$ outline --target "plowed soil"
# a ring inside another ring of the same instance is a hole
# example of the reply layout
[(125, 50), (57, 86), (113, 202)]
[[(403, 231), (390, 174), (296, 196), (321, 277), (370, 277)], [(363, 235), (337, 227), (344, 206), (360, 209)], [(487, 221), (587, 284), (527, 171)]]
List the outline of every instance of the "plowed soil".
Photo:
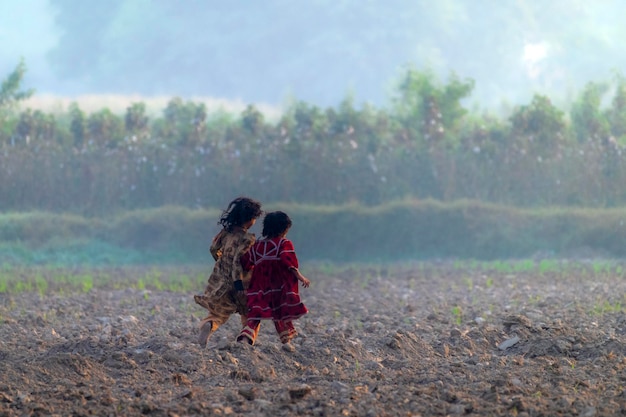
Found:
[(263, 323), (257, 345), (251, 347), (233, 342), (241, 326), (237, 315), (215, 333), (204, 350), (196, 342), (202, 309), (193, 303), (192, 292), (121, 288), (119, 284), (136, 280), (133, 270), (119, 269), (117, 285), (99, 286), (78, 293), (52, 287), (43, 295), (37, 292), (0, 292), (0, 416), (141, 415), (164, 416), (212, 415), (253, 416), (613, 416), (626, 414), (626, 317), (624, 313), (626, 281), (620, 266), (598, 270), (594, 263), (568, 263), (546, 272), (536, 268), (516, 272), (440, 263), (379, 267), (302, 267), (313, 283), (300, 293), (311, 313), (296, 322), (299, 335), (291, 345), (281, 345), (271, 323)]

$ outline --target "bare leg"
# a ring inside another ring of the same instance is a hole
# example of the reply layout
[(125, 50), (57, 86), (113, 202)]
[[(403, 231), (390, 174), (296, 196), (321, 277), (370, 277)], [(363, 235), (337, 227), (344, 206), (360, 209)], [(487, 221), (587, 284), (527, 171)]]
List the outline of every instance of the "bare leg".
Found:
[(206, 347), (207, 342), (210, 335), (216, 330), (218, 326), (216, 326), (214, 322), (208, 317), (201, 322), (200, 333), (198, 337), (198, 342), (202, 348)]
[(196, 302), (209, 310), (208, 316), (203, 319), (200, 324), (200, 333), (198, 337), (198, 342), (201, 347), (206, 347), (208, 339), (220, 326), (227, 322), (230, 317), (236, 310), (236, 306), (226, 297), (216, 300), (212, 300), (205, 296), (195, 296)]

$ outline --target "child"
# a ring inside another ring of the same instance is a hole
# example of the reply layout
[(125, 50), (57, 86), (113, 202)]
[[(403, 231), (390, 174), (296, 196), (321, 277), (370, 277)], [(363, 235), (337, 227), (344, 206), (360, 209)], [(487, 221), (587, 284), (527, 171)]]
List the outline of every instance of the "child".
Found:
[(264, 220), (262, 233), (264, 238), (256, 242), (252, 247), (242, 258), (242, 263), (244, 270), (252, 270), (252, 276), (247, 294), (248, 320), (236, 341), (254, 344), (259, 330), (260, 320), (273, 318), (276, 330), (283, 344), (290, 342), (297, 334), (292, 321), (302, 316), (308, 312), (307, 308), (301, 303), (298, 287), (298, 280), (302, 283), (303, 287), (309, 287), (310, 281), (299, 272), (297, 259), (292, 242), (285, 237), (292, 224), (291, 220), (287, 214), (280, 211), (275, 211), (267, 214)]
[(241, 256), (248, 251), (255, 241), (255, 235), (247, 231), (261, 214), (261, 203), (246, 197), (239, 197), (231, 202), (228, 207), (223, 213), (218, 223), (224, 228), (215, 236), (210, 247), (210, 253), (216, 261), (203, 295), (194, 295), (195, 302), (210, 311), (208, 316), (201, 321), (200, 331), (198, 342), (204, 348), (209, 337), (218, 327), (226, 322), (233, 313), (237, 312), (241, 315), (242, 325), (245, 325), (247, 309), (244, 291), (249, 282), (250, 273), (244, 271), (240, 262)]

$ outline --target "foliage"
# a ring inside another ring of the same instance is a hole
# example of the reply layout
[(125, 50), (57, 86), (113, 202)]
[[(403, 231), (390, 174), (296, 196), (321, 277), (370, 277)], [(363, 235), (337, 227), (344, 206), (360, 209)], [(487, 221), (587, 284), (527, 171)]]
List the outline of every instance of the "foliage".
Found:
[[(355, 262), (382, 263), (428, 259), (489, 260), (529, 258), (538, 253), (559, 257), (575, 256), (583, 251), (610, 258), (626, 256), (623, 242), (626, 236), (623, 220), (626, 216), (626, 209), (575, 209), (569, 208), (525, 209), (467, 201), (443, 203), (432, 200), (404, 200), (368, 207), (357, 204), (335, 205), (267, 204), (265, 210), (281, 209), (289, 213), (295, 224), (289, 234), (301, 258), (310, 261)], [(221, 210), (193, 210), (181, 207), (163, 207), (158, 209), (136, 210), (105, 217), (86, 217), (48, 213), (0, 214), (0, 260), (0, 264), (110, 265), (123, 264), (204, 264), (212, 262), (208, 249), (210, 239), (220, 230), (217, 221)], [(554, 267), (552, 263), (541, 264), (546, 271)], [(256, 225), (252, 231), (259, 234), (260, 225)]]
[(75, 102), (69, 107), (70, 118), (71, 116), (70, 130), (73, 140), (73, 146), (78, 149), (82, 149), (85, 144), (88, 133), (86, 118), (84, 113)]
[(26, 65), (22, 59), (18, 64), (13, 72), (9, 74), (7, 78), (2, 83), (0, 89), (0, 109), (5, 110), (10, 110), (14, 108), (18, 102), (31, 96), (34, 92), (34, 90), (24, 90), (20, 91), (22, 81), (26, 71)]
[[(160, 116), (148, 116), (144, 102), (132, 103), (121, 116), (105, 108), (87, 115), (75, 102), (66, 114), (54, 115), (27, 108), (10, 115), (3, 126), (5, 139), (0, 145), (0, 210), (69, 212), (85, 215), (104, 215), (121, 211), (176, 206), (193, 208), (222, 207), (235, 195), (250, 194), (265, 202), (344, 205), (354, 202), (369, 206), (402, 199), (434, 199), (448, 202), (467, 199), (527, 207), (553, 206), (614, 207), (626, 204), (626, 156), (625, 152), (626, 96), (623, 77), (616, 76), (612, 83), (589, 83), (568, 113), (554, 105), (548, 96), (536, 94), (529, 104), (518, 106), (505, 118), (471, 112), (463, 106), (474, 86), (473, 80), (462, 80), (453, 74), (443, 83), (430, 72), (409, 68), (399, 84), (396, 99), (391, 109), (381, 109), (371, 106), (355, 107), (353, 96), (347, 95), (337, 108), (323, 108), (301, 101), (292, 101), (278, 120), (270, 120), (252, 104), (237, 116), (223, 111), (209, 114), (205, 105), (175, 97), (170, 100)], [(11, 91), (20, 91), (19, 77), (11, 77)], [(15, 93), (15, 101), (27, 93)]]
[(87, 127), (90, 137), (90, 143), (94, 144), (97, 148), (115, 147), (123, 138), (124, 133), (122, 120), (108, 109), (104, 109), (90, 115), (87, 120)]
[(434, 74), (430, 72), (421, 72), (409, 67), (399, 86), (399, 96), (396, 100), (396, 111), (402, 123), (412, 134), (414, 140), (432, 142), (440, 142), (445, 139), (452, 140), (456, 137), (455, 129), (466, 112), (461, 104), (461, 100), (469, 96), (474, 86), (473, 80), (461, 81), (454, 73), (450, 78), (449, 84), (442, 86), (438, 85)]
[(56, 124), (54, 116), (45, 114), (39, 110), (32, 111), (31, 109), (27, 109), (20, 114), (19, 119), (15, 127), (13, 138), (13, 143), (18, 142), (24, 142), (27, 144), (32, 140), (38, 142), (49, 142), (57, 138), (56, 129)]
[(140, 139), (145, 139), (148, 134), (149, 128), (148, 122), (149, 120), (146, 114), (146, 107), (144, 103), (134, 103), (126, 110), (125, 121), (125, 129), (132, 137)]
[(526, 142), (520, 145), (522, 150), (534, 155), (549, 155), (557, 150), (563, 137), (565, 126), (564, 113), (553, 105), (548, 97), (540, 95), (535, 95), (529, 105), (519, 107), (511, 117), (512, 136), (514, 140)]
[(164, 111), (164, 117), (156, 123), (154, 131), (156, 135), (169, 143), (192, 146), (198, 144), (206, 132), (206, 120), (207, 118), (206, 107), (203, 103), (197, 104), (190, 101), (184, 102), (180, 97), (176, 97), (169, 101)]
[[(572, 126), (576, 134), (576, 138), (580, 142), (601, 140), (603, 138), (607, 138), (609, 134), (609, 123), (602, 111), (601, 106), (603, 97), (608, 90), (608, 85), (595, 83), (588, 83), (585, 88), (579, 100), (574, 103), (571, 110)], [(616, 100), (620, 97), (616, 94)]]
[(613, 138), (616, 138), (621, 145), (626, 145), (626, 79), (621, 75), (616, 76), (615, 94), (612, 101), (612, 105), (607, 112), (607, 116)]
[(9, 119), (15, 110), (19, 102), (30, 97), (35, 91), (31, 89), (25, 90), (21, 90), (21, 86), (26, 70), (26, 65), (22, 59), (16, 67), (14, 71), (10, 73), (0, 86), (0, 142), (6, 139), (6, 135), (10, 133), (10, 129), (14, 124)]

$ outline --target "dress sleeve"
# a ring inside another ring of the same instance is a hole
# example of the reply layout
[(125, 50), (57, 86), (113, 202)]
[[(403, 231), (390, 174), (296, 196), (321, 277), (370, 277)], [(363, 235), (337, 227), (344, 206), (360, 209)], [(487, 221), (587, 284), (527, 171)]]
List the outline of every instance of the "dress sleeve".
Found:
[(293, 244), (290, 240), (286, 239), (281, 242), (279, 256), (282, 263), (289, 267), (293, 267), (298, 268), (298, 261)]
[(210, 248), (210, 252), (215, 261), (217, 261), (222, 254), (222, 245), (223, 247), (222, 237), (224, 233), (223, 229), (214, 237), (211, 243)]
[(240, 259), (241, 261), (242, 267), (244, 271), (248, 271), (252, 269), (254, 264), (254, 262), (252, 258), (252, 250), (251, 248), (243, 254)]
[(233, 255), (232, 275), (231, 275), (233, 282), (237, 280), (242, 280), (244, 273), (244, 268), (242, 264), (242, 256), (247, 253), (256, 240), (254, 234), (246, 233), (240, 240), (235, 250), (234, 257)]

